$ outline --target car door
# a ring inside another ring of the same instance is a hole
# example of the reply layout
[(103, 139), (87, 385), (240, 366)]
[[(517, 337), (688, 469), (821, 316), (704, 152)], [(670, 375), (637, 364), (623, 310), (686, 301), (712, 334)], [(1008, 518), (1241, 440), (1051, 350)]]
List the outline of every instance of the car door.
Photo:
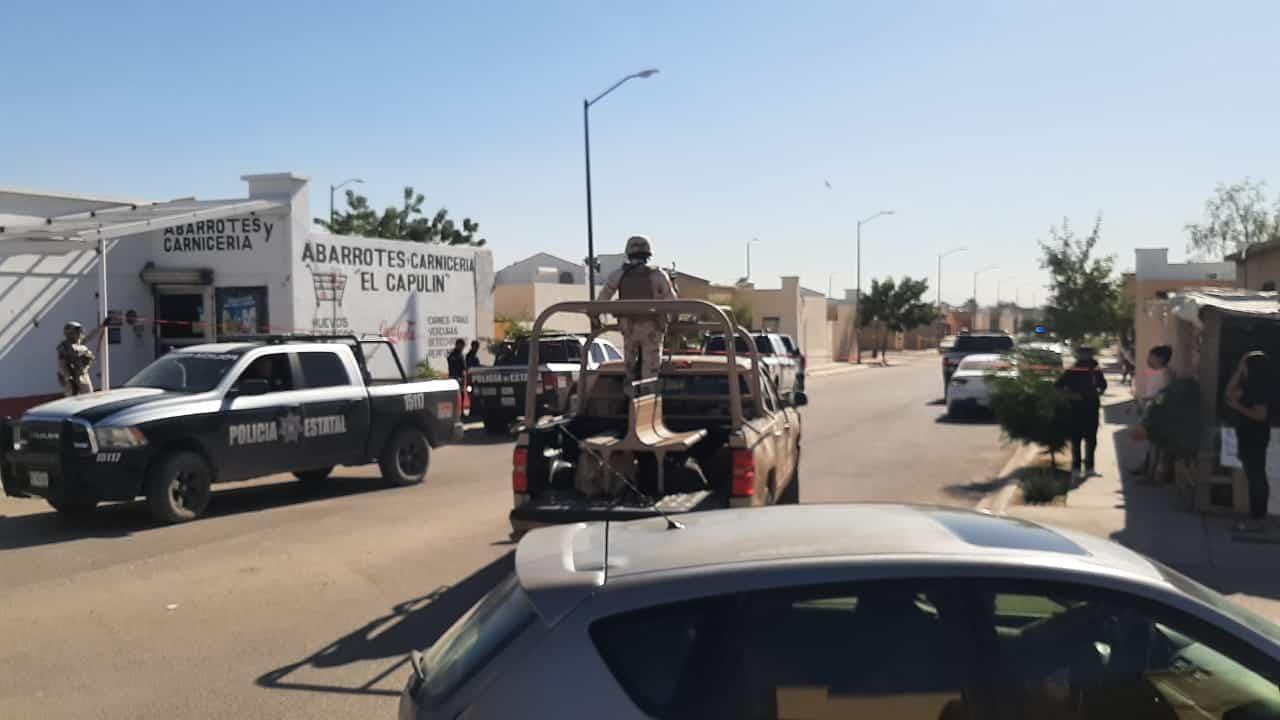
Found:
[[(253, 356), (230, 386), (224, 412), (220, 414), (222, 428), (220, 457), (216, 460), (218, 479), (239, 479), (261, 476), (290, 469), (290, 462), (301, 435), (302, 420), (292, 353), (285, 350), (273, 350)], [(256, 384), (265, 391), (258, 394), (249, 394), (252, 384), (248, 380), (266, 381), (266, 385)]]
[(788, 434), (788, 423), (773, 380), (767, 376), (762, 377), (763, 403), (766, 413), (770, 419), (770, 434), (767, 441), (771, 443), (774, 450), (775, 463), (774, 474), (775, 489), (779, 494), (790, 477), (792, 468), (792, 454)]
[[(298, 453), (294, 461), (297, 469), (305, 469), (304, 465), (317, 468), (356, 463), (367, 459), (365, 446), (369, 434), (371, 407), (366, 388), (358, 382), (359, 370), (352, 356), (329, 349), (300, 349), (297, 355), (303, 389), (299, 394), (303, 416), (303, 431)], [(400, 413), (406, 411), (403, 398), (386, 398), (387, 413)]]

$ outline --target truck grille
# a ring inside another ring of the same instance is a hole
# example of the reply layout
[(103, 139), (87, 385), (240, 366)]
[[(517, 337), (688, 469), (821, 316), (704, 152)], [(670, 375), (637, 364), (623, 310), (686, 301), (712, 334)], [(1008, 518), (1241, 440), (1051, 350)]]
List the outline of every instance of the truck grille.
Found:
[(22, 422), (20, 427), (24, 444), (24, 448), (36, 452), (43, 452), (56, 453), (61, 449), (62, 422), (40, 421)]

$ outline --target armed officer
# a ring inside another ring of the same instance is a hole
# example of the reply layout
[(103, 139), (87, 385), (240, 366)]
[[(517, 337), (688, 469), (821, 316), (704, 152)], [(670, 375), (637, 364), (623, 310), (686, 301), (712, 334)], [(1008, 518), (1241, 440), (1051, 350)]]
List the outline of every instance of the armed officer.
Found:
[[(648, 266), (652, 253), (649, 237), (636, 234), (628, 239), (625, 250), (626, 263), (610, 275), (597, 301), (609, 301), (616, 293), (619, 300), (675, 300), (676, 296), (671, 279), (662, 269)], [(640, 315), (636, 316), (617, 315), (622, 336), (627, 394), (633, 393), (635, 380), (654, 378), (659, 373), (667, 322), (667, 316)], [(637, 377), (636, 371), (637, 363), (641, 367)]]
[(89, 368), (94, 359), (94, 355), (87, 345), (101, 332), (101, 327), (95, 328), (89, 339), (85, 337), (82, 325), (78, 322), (72, 321), (64, 324), (64, 339), (57, 346), (57, 378), (65, 397), (94, 392), (89, 372)]

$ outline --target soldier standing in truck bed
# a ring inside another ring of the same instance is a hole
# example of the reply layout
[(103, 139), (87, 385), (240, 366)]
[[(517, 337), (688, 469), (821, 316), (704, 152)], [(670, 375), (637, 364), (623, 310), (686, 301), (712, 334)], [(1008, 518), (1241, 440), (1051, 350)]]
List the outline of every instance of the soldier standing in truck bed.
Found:
[[(617, 293), (619, 300), (675, 300), (676, 295), (670, 278), (662, 269), (647, 265), (652, 253), (649, 237), (636, 235), (628, 239), (625, 251), (627, 261), (622, 267), (610, 275), (597, 300), (608, 301)], [(667, 320), (665, 316), (634, 316), (618, 315), (619, 327), (623, 336), (623, 351), (627, 394), (633, 394), (635, 380), (655, 378), (659, 373)]]

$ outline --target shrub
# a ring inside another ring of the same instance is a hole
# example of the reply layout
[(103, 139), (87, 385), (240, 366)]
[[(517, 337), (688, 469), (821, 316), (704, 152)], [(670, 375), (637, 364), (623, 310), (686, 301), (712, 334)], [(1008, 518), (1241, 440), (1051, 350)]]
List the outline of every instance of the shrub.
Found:
[(418, 379), (446, 379), (448, 374), (433, 369), (427, 359), (424, 359), (415, 366), (414, 377)]
[(1200, 401), (1200, 385), (1196, 380), (1188, 378), (1177, 378), (1172, 381), (1165, 391), (1155, 398), (1147, 408), (1141, 423), (1150, 443), (1159, 448), (1173, 460), (1194, 461), (1199, 454), (1204, 424)]
[(1039, 445), (1049, 452), (1056, 466), (1055, 456), (1069, 441), (1069, 408), (1067, 398), (1053, 385), (1057, 375), (1052, 369), (1036, 369), (1035, 358), (1021, 357), (1016, 365), (1022, 369), (1014, 376), (992, 376), (987, 380), (991, 385), (991, 407), (1007, 440)]

